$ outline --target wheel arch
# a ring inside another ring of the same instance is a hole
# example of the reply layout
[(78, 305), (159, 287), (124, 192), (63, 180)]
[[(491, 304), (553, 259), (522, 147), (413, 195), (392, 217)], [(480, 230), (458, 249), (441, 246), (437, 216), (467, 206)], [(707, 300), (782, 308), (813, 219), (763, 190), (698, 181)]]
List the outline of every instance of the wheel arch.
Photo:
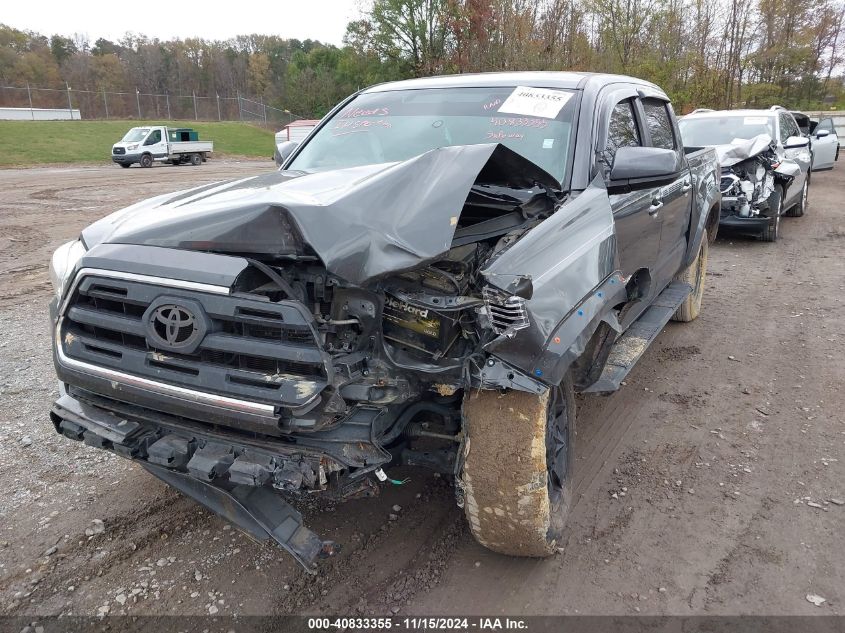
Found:
[(718, 200), (712, 205), (708, 213), (707, 220), (705, 224), (705, 228), (707, 232), (708, 240), (711, 244), (715, 241), (718, 231), (721, 213), (721, 196), (719, 196)]

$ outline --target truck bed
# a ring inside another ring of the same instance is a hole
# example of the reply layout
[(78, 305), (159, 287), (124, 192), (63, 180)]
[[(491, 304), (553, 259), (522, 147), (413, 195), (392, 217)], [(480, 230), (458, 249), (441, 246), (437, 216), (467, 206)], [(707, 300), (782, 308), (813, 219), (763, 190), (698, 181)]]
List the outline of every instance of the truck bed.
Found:
[(213, 152), (213, 141), (181, 141), (179, 142), (173, 142), (169, 143), (170, 150), (171, 154), (198, 153), (209, 153)]

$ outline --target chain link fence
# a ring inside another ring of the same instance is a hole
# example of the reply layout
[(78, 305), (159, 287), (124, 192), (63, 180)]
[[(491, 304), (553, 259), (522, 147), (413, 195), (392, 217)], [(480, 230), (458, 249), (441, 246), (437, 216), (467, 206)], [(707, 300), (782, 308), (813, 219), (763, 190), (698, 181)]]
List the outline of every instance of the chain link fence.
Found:
[[(28, 109), (33, 121), (37, 118), (38, 110), (47, 109), (67, 112), (66, 119), (78, 119), (193, 120), (200, 121), (244, 121), (280, 127), (302, 117), (283, 109), (276, 108), (254, 99), (250, 99), (239, 94), (235, 96), (207, 96), (194, 94), (183, 95), (143, 93), (139, 91), (121, 92), (78, 90), (68, 86), (64, 89), (37, 88), (28, 85), (23, 87), (17, 86), (0, 86), (0, 107)], [(22, 118), (30, 118), (23, 112), (17, 114)]]

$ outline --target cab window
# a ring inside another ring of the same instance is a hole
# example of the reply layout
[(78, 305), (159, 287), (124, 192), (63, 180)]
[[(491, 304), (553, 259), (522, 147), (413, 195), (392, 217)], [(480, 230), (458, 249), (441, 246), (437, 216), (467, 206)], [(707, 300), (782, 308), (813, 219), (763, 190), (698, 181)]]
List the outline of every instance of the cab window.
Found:
[(641, 146), (642, 142), (638, 128), (631, 100), (625, 100), (618, 103), (613, 109), (609, 123), (605, 147), (602, 158), (608, 169), (612, 166), (616, 151), (621, 147)]
[(676, 149), (674, 134), (669, 114), (666, 105), (662, 100), (649, 98), (642, 101), (646, 117), (646, 122), (651, 138), (652, 146), (665, 149)]
[(143, 145), (155, 145), (161, 141), (161, 130), (154, 130), (149, 136)]

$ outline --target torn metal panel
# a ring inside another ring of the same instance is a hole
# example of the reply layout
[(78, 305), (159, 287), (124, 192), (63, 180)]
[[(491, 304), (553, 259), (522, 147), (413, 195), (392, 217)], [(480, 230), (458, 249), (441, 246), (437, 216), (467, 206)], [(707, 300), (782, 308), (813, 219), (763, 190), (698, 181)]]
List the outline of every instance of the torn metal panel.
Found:
[(718, 160), (722, 167), (730, 167), (742, 161), (746, 160), (771, 149), (774, 140), (768, 135), (762, 134), (750, 139), (736, 139), (731, 144), (713, 146), (717, 153)]
[[(530, 279), (532, 288), (531, 297), (525, 302), (531, 327), (510, 338), (501, 335), (486, 347), (490, 352), (532, 375), (543, 375), (543, 370), (535, 364), (554, 332), (568, 314), (619, 267), (613, 214), (604, 188), (596, 187), (587, 190), (563, 206), (536, 229), (528, 233), (492, 261), (482, 272), (490, 284), (503, 289), (508, 288), (517, 278)], [(566, 348), (575, 340), (571, 338), (562, 345)]]
[(547, 188), (560, 187), (555, 179), (533, 163), (500, 144), (442, 147), (399, 163), (371, 165), (318, 173), (277, 172), (212, 188), (205, 187), (168, 197), (159, 197), (99, 221), (82, 233), (89, 248), (96, 243), (132, 244), (237, 254), (260, 254), (267, 257), (304, 256), (312, 249), (330, 272), (358, 286), (386, 274), (415, 267), (444, 254), (450, 248), (465, 201), (475, 183), (531, 187), (538, 183)]

